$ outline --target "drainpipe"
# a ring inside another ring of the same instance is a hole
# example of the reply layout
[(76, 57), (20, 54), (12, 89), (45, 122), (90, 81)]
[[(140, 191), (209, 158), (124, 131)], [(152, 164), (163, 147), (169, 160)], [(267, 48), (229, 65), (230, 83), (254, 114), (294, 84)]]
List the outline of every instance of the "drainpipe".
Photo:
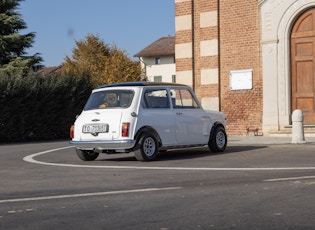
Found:
[(192, 76), (192, 87), (195, 92), (196, 85), (195, 80), (195, 49), (195, 13), (194, 0), (191, 1), (192, 17)]
[(218, 73), (219, 79), (218, 83), (219, 83), (218, 87), (219, 105), (219, 111), (221, 111), (222, 92), (221, 87), (221, 63), (220, 46), (220, 0), (217, 0), (217, 22), (218, 30), (217, 34), (218, 38)]

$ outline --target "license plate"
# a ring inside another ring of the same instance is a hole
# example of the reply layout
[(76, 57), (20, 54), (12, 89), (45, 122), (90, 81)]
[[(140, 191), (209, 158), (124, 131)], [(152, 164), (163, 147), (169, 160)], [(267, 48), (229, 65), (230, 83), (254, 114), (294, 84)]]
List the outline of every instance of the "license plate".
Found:
[(88, 124), (83, 126), (82, 131), (84, 133), (104, 133), (108, 132), (108, 124)]

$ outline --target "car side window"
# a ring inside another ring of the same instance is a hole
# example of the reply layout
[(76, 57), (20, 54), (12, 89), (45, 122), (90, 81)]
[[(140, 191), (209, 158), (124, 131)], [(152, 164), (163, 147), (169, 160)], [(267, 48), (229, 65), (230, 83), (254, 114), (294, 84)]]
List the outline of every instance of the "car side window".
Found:
[(189, 90), (185, 89), (171, 89), (171, 99), (173, 106), (173, 108), (178, 109), (199, 109), (198, 103), (195, 100), (195, 99)]
[(167, 90), (163, 89), (153, 90), (150, 89), (145, 91), (142, 104), (144, 108), (170, 108), (169, 98), (168, 97)]

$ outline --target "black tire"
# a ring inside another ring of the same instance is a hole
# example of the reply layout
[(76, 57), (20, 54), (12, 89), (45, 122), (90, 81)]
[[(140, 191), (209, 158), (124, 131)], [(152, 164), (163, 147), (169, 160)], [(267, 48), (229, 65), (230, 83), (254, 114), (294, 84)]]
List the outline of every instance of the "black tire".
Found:
[(215, 153), (218, 152), (222, 152), (225, 150), (227, 143), (227, 136), (225, 130), (222, 126), (217, 126), (219, 127), (216, 127), (212, 134), (208, 144), (210, 150)]
[(99, 155), (99, 153), (93, 151), (85, 150), (76, 149), (77, 156), (82, 160), (85, 161), (92, 161), (96, 159)]
[(134, 151), (134, 155), (137, 160), (140, 161), (150, 161), (155, 159), (158, 153), (158, 144), (155, 136), (151, 134), (147, 133), (143, 133), (138, 143), (138, 149)]

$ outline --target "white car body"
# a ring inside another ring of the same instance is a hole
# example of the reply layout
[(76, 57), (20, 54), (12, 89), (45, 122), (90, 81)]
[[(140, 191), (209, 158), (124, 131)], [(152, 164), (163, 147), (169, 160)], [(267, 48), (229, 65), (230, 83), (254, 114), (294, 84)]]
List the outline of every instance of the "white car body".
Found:
[[(73, 137), (70, 143), (76, 146), (79, 157), (83, 160), (94, 160), (92, 156), (99, 153), (134, 152), (137, 159), (145, 161), (154, 159), (159, 151), (168, 149), (208, 145), (213, 152), (224, 151), (227, 143), (227, 137), (225, 133), (226, 123), (226, 119), (223, 113), (216, 111), (205, 111), (198, 100), (190, 87), (184, 85), (168, 83), (136, 82), (128, 82), (104, 86), (93, 90), (91, 96), (82, 112), (75, 121)], [(220, 138), (224, 141), (218, 146), (210, 147), (211, 136), (216, 127), (220, 127), (221, 133)], [(102, 96), (109, 100), (114, 101), (115, 106), (110, 108), (107, 102), (103, 109), (92, 104)], [(150, 136), (149, 151), (143, 142), (143, 136)], [(128, 99), (132, 99), (130, 103)]]

